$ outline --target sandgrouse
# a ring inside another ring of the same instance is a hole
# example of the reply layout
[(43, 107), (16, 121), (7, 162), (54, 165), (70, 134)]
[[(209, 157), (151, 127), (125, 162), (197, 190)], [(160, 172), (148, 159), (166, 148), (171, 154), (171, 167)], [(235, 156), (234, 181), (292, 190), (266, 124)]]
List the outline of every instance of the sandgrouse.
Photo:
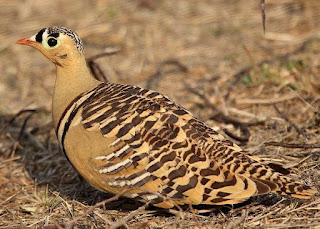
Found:
[(100, 82), (91, 75), (87, 67), (83, 49), (83, 45), (78, 35), (69, 29), (62, 27), (52, 27), (42, 29), (34, 36), (19, 40), (17, 44), (28, 45), (36, 48), (56, 65), (57, 75), (53, 96), (53, 121), (57, 137), (62, 150), (68, 159), (80, 175), (96, 188), (105, 192), (118, 193), (127, 191), (122, 195), (145, 202), (150, 202), (157, 207), (170, 208), (176, 205), (190, 204), (194, 205), (203, 204), (215, 205), (234, 204), (242, 202), (253, 196), (273, 192), (300, 198), (307, 199), (317, 192), (315, 189), (294, 181), (290, 178), (276, 171), (247, 154), (243, 153), (240, 147), (228, 140), (205, 124), (197, 119), (188, 111), (160, 93), (135, 86)]

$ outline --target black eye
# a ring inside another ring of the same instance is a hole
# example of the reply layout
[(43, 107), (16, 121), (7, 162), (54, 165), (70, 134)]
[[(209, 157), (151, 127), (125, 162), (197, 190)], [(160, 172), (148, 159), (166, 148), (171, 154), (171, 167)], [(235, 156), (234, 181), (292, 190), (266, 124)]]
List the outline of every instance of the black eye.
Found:
[(57, 43), (57, 40), (54, 38), (50, 38), (47, 42), (50, 47), (54, 47)]

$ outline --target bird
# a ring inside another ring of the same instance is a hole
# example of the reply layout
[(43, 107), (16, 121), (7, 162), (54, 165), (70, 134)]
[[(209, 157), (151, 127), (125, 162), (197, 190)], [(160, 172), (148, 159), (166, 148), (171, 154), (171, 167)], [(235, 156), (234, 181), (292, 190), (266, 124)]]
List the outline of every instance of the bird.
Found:
[(136, 86), (107, 82), (101, 82), (94, 78), (87, 67), (82, 41), (76, 33), (65, 27), (54, 26), (42, 29), (32, 37), (20, 39), (17, 44), (30, 46), (35, 48), (56, 65), (56, 79), (53, 91), (52, 113), (55, 132), (62, 151), (78, 173), (95, 188), (102, 191), (120, 195), (163, 208), (171, 208), (181, 205), (221, 205), (241, 203), (254, 196), (270, 193), (275, 193), (302, 199), (309, 199), (318, 192), (316, 188), (298, 182), (274, 169), (257, 158), (245, 152), (236, 144), (226, 138), (192, 115), (188, 110), (161, 93)]

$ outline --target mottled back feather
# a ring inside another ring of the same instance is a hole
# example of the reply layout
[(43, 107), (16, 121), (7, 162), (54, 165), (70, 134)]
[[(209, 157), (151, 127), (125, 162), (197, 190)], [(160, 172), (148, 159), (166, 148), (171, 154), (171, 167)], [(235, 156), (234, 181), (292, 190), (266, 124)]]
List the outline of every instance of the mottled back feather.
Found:
[(297, 183), (241, 152), (241, 148), (228, 140), (202, 122), (193, 117), (189, 112), (166, 97), (157, 92), (133, 86), (107, 83), (102, 83), (98, 87), (81, 96), (86, 99), (80, 102), (72, 111), (81, 112), (81, 123), (87, 131), (100, 133), (105, 139), (115, 139), (105, 147), (111, 149), (99, 153), (95, 163), (96, 169), (102, 176), (106, 184), (114, 189), (129, 189), (127, 196), (145, 201), (152, 200), (155, 205), (162, 207), (172, 207), (176, 204), (233, 204), (245, 201), (252, 196), (272, 192), (277, 192), (303, 198), (309, 198), (315, 191), (307, 186)]

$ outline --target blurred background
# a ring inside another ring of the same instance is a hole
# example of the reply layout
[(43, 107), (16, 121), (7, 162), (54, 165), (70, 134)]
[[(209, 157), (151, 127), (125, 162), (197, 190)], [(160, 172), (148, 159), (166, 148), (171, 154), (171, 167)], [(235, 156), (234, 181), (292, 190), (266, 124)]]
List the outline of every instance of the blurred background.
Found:
[[(0, 0), (0, 67), (1, 71), (0, 92), (0, 112), (9, 113), (16, 112), (27, 106), (44, 106), (49, 108), (50, 100), (55, 77), (55, 66), (32, 48), (19, 46), (14, 43), (19, 39), (30, 36), (38, 32), (41, 28), (55, 25), (68, 27), (75, 31), (82, 37), (87, 57), (115, 48), (121, 52), (115, 55), (98, 60), (110, 81), (146, 86), (148, 79), (162, 62), (174, 59), (188, 68), (191, 74), (177, 74), (176, 67), (170, 68), (163, 78), (159, 84), (158, 90), (182, 101), (189, 98), (183, 91), (182, 80), (200, 86), (216, 76), (226, 81), (243, 68), (257, 64), (262, 60), (279, 57), (304, 41), (319, 37), (320, 27), (320, 3), (316, 0), (288, 0), (282, 1), (270, 0), (266, 1), (266, 34), (263, 33), (260, 4), (259, 0), (133, 0), (129, 1), (119, 0), (58, 0), (54, 1), (32, 0)], [(312, 51), (319, 52), (319, 45)]]
[[(15, 45), (16, 40), (34, 35), (42, 28), (56, 25), (67, 27), (77, 32), (83, 40), (86, 57), (117, 50), (116, 54), (99, 58), (95, 62), (111, 82), (136, 85), (157, 90), (167, 95), (189, 110), (197, 117), (241, 145), (246, 150), (253, 154), (283, 165), (292, 171), (293, 176), (305, 183), (314, 186), (320, 185), (320, 155), (317, 149), (292, 148), (267, 146), (266, 141), (315, 144), (320, 142), (320, 0), (265, 0), (266, 32), (263, 31), (260, 0), (61, 0), (0, 0), (0, 226), (41, 226), (70, 220), (73, 216), (80, 215), (91, 205), (102, 199), (102, 193), (89, 188), (85, 189), (78, 176), (59, 149), (51, 123), (51, 102), (55, 76), (55, 66), (40, 53), (30, 47)], [(280, 202), (278, 197), (268, 196), (245, 207), (250, 214), (242, 217), (241, 207), (223, 212), (219, 210), (207, 218), (194, 216), (187, 218), (156, 216), (149, 213), (127, 223), (138, 228), (178, 228), (201, 224), (210, 228), (223, 228), (238, 217), (243, 218), (241, 226), (251, 228), (273, 225), (277, 228), (302, 225), (319, 226), (320, 222), (319, 201), (311, 203), (309, 208), (300, 208), (297, 202)], [(130, 213), (135, 207), (133, 201), (124, 200), (107, 207), (108, 211), (100, 208), (78, 222), (91, 228), (109, 227), (111, 223)], [(247, 131), (241, 131), (221, 117), (221, 113), (247, 124)], [(236, 138), (227, 133), (226, 129), (241, 137)], [(292, 122), (288, 122), (284, 117), (288, 117)], [(279, 112), (275, 109), (274, 104), (278, 106)]]

